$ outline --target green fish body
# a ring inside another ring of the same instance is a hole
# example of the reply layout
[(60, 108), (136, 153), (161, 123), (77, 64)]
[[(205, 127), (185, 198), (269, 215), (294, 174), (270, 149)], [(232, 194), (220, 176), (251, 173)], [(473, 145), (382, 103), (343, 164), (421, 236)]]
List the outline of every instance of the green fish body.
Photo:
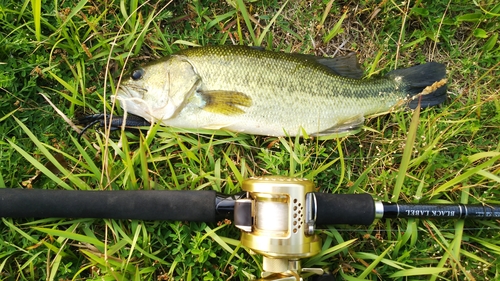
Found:
[[(360, 80), (360, 69), (356, 67), (355, 58), (328, 59), (305, 55), (274, 52), (243, 46), (211, 46), (185, 50), (135, 70), (129, 78), (122, 82), (115, 96), (124, 110), (153, 122), (160, 122), (164, 125), (192, 129), (220, 129), (251, 134), (274, 136), (316, 135), (328, 135), (353, 131), (362, 126), (365, 116), (385, 112), (401, 104), (415, 106), (417, 101), (410, 102), (411, 98), (421, 93), (423, 89), (444, 78), (446, 73), (444, 65), (432, 62), (405, 69), (396, 70), (378, 79)], [(432, 106), (446, 100), (445, 85), (424, 96), (420, 100), (423, 106)]]

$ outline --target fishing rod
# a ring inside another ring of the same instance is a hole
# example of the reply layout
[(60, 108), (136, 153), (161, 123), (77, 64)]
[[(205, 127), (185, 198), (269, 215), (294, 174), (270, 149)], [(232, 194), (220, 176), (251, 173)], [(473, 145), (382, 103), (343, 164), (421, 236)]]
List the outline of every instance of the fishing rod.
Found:
[(242, 245), (263, 256), (263, 272), (259, 280), (302, 281), (305, 273), (321, 276), (325, 273), (322, 268), (301, 268), (301, 259), (310, 257), (319, 253), (321, 249), (321, 238), (315, 233), (316, 225), (334, 225), (338, 224), (369, 225), (378, 219), (389, 218), (491, 219), (500, 219), (500, 205), (464, 204), (422, 204), (388, 203), (374, 200), (370, 194), (332, 194), (315, 192), (314, 183), (305, 179), (276, 176), (268, 176), (248, 179), (242, 183), (242, 193), (234, 195), (225, 195), (212, 191), (165, 191), (151, 190), (129, 191), (91, 191), (18, 189), (4, 188), (0, 189), (0, 217), (25, 218), (44, 218), (48, 217), (71, 218), (98, 218), (121, 219), (195, 221), (202, 222), (216, 222), (226, 218), (232, 219), (235, 226), (241, 230), (241, 239)]

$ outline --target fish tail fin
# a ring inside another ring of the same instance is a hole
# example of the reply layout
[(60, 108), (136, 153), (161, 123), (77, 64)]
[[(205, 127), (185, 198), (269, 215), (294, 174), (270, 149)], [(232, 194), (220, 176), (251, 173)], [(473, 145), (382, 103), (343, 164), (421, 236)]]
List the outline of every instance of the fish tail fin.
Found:
[(403, 69), (396, 69), (387, 74), (388, 78), (401, 80), (400, 85), (404, 85), (404, 91), (409, 95), (410, 101), (408, 106), (413, 109), (417, 107), (420, 102), (422, 108), (434, 106), (438, 105), (446, 101), (446, 92), (447, 88), (445, 79), (446, 73), (445, 65), (437, 62), (429, 62), (427, 63)]

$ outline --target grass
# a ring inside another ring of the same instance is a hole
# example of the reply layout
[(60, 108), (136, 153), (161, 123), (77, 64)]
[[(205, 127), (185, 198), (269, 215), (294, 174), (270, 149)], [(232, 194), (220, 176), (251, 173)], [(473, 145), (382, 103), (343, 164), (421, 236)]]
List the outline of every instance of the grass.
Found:
[[(498, 42), (500, 5), (492, 1), (417, 2), (371, 1), (177, 1), (171, 4), (139, 1), (23, 1), (4, 0), (0, 6), (0, 149), (0, 187), (18, 188), (119, 189), (215, 190), (229, 194), (239, 192), (243, 179), (256, 175), (276, 174), (310, 178), (324, 191), (338, 193), (368, 193), (384, 201), (485, 203), (500, 204), (500, 92), (500, 46)], [(369, 118), (363, 131), (355, 135), (332, 140), (273, 138), (223, 132), (196, 134), (179, 129), (154, 126), (148, 135), (121, 134), (92, 129), (81, 145), (76, 139), (76, 134), (39, 93), (47, 95), (59, 110), (71, 118), (104, 111), (122, 112), (108, 100), (115, 88), (117, 78), (133, 66), (190, 46), (210, 44), (262, 45), (268, 49), (322, 55), (344, 54), (349, 51), (357, 52), (367, 77), (381, 75), (393, 69), (433, 60), (446, 63), (448, 71), (450, 100), (442, 107), (414, 112), (400, 112)], [(97, 220), (89, 219), (2, 219), (0, 239), (0, 280), (247, 280), (260, 275), (260, 257), (249, 254), (238, 242), (239, 232), (229, 224), (209, 225), (202, 223)], [(304, 261), (304, 266), (327, 268), (340, 280), (498, 280), (500, 276), (500, 238), (498, 221), (401, 220), (380, 221), (370, 227), (332, 226), (319, 231), (324, 241), (322, 254)]]

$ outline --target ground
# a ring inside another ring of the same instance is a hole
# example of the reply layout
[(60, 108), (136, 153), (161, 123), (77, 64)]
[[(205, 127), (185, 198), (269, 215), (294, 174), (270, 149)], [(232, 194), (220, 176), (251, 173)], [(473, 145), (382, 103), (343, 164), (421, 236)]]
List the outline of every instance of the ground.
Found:
[[(0, 7), (0, 187), (50, 189), (121, 189), (214, 190), (228, 194), (239, 193), (244, 178), (263, 175), (283, 175), (311, 179), (322, 193), (367, 193), (383, 201), (499, 204), (500, 162), (500, 84), (499, 5), (493, 1), (241, 1), (51, 1), (34, 0), (21, 2), (2, 0)], [(420, 111), (400, 111), (368, 118), (363, 131), (355, 135), (334, 139), (261, 137), (223, 132), (200, 134), (156, 126), (148, 134), (109, 132), (103, 129), (89, 130), (81, 144), (69, 123), (84, 115), (121, 110), (111, 103), (109, 97), (115, 90), (118, 77), (137, 66), (191, 45), (237, 44), (262, 46), (270, 50), (332, 56), (355, 52), (365, 72), (364, 80), (383, 75), (391, 70), (431, 61), (443, 62), (447, 67), (449, 99), (443, 106)], [(0, 239), (0, 279), (7, 280), (245, 280), (260, 276), (260, 256), (250, 254), (238, 243), (239, 233), (228, 220), (217, 224), (124, 220), (74, 219), (19, 219), (3, 218)], [(333, 226), (317, 231), (324, 241), (322, 254), (304, 261), (303, 266), (326, 268), (340, 280), (498, 280), (500, 276), (499, 220), (482, 221), (397, 219), (379, 221), (371, 226)]]

